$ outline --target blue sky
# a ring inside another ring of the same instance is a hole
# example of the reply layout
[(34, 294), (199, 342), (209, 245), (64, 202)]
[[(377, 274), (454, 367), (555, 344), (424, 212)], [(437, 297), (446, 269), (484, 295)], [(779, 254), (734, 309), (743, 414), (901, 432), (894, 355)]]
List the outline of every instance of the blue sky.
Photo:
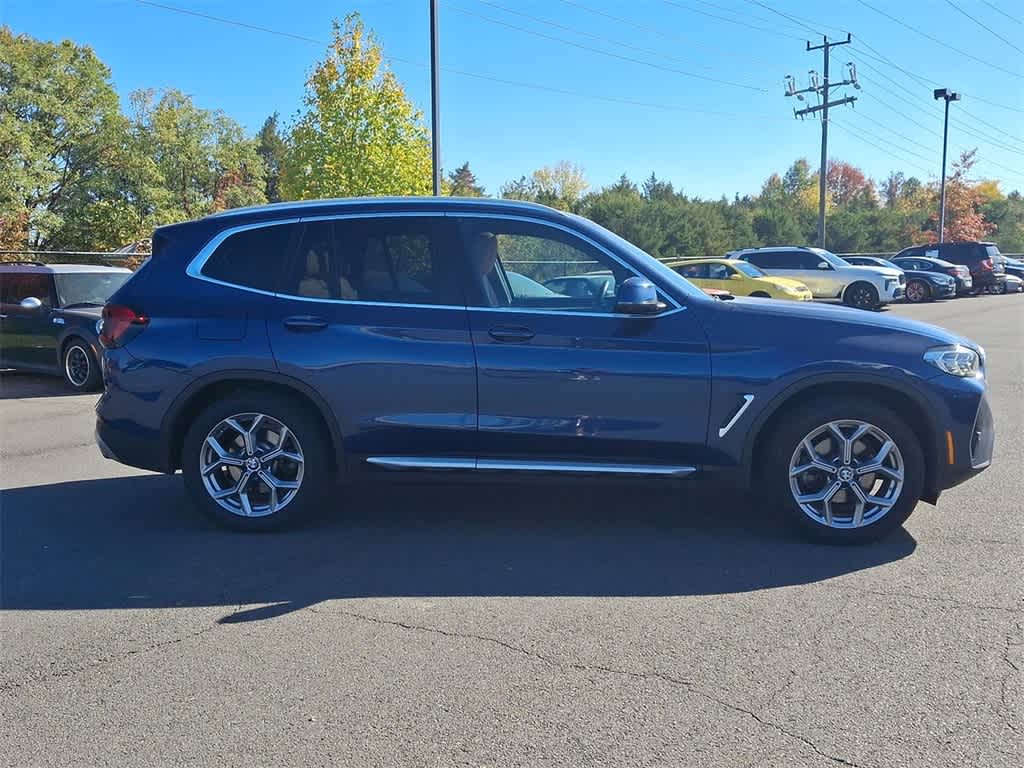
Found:
[[(564, 159), (580, 165), (595, 188), (613, 182), (622, 172), (639, 181), (654, 171), (689, 194), (703, 197), (755, 193), (769, 173), (783, 171), (796, 157), (819, 158), (820, 123), (792, 119), (796, 100), (783, 97), (783, 75), (794, 74), (800, 87), (806, 86), (808, 69), (821, 69), (821, 54), (803, 50), (812, 30), (836, 36), (852, 31), (854, 44), (833, 49), (833, 80), (854, 59), (863, 89), (837, 92), (859, 97), (855, 108), (835, 110), (829, 155), (855, 163), (876, 179), (895, 169), (925, 179), (938, 178), (943, 112), (930, 87), (947, 86), (965, 93), (963, 101), (952, 105), (951, 155), (960, 148), (979, 148), (975, 176), (1001, 180), (1004, 191), (1024, 188), (1024, 56), (1011, 46), (1024, 47), (1024, 10), (1013, 0), (957, 0), (956, 5), (993, 30), (989, 32), (957, 11), (950, 0), (833, 0), (829, 4), (798, 0), (446, 0), (441, 3), (442, 109), (442, 157), (448, 170), (467, 160), (491, 193), (508, 180)], [(90, 45), (110, 67), (115, 85), (123, 97), (136, 88), (181, 88), (202, 107), (222, 109), (253, 132), (275, 110), (289, 121), (301, 105), (304, 79), (325, 48), (321, 45), (225, 24), (129, 0), (0, 0), (0, 23), (43, 39), (69, 39)], [(429, 112), (428, 0), (159, 0), (164, 4), (319, 40), (329, 38), (331, 18), (357, 9), (376, 33), (414, 103)], [(957, 53), (876, 12), (869, 5), (957, 49)], [(551, 89), (558, 92), (467, 76), (463, 72)]]

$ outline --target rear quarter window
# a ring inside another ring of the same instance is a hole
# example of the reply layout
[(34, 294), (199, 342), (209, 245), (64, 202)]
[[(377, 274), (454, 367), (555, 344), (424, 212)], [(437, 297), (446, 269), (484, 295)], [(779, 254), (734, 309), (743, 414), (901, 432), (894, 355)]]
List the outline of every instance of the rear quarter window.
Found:
[(203, 266), (200, 273), (205, 277), (233, 285), (268, 291), (276, 291), (296, 228), (295, 224), (270, 224), (240, 231), (230, 235), (219, 244)]

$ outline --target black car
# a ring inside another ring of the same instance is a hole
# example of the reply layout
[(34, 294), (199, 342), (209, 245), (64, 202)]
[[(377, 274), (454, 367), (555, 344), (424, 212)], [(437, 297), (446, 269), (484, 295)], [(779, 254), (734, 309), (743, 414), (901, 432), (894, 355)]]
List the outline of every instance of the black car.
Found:
[(954, 264), (940, 259), (921, 256), (896, 256), (890, 260), (906, 272), (911, 272), (945, 274), (954, 278), (956, 289), (956, 295), (969, 295), (974, 292), (973, 281), (970, 271), (966, 266)]
[(101, 381), (100, 361), (102, 351), (98, 341), (97, 328), (104, 302), (133, 274), (129, 269), (100, 266), (74, 265), (48, 265), (32, 262), (0, 263), (0, 366), (61, 375), (75, 390), (86, 391), (99, 388)]
[(1004, 257), (1005, 265), (1005, 270), (1007, 275), (1011, 275), (1023, 280), (1024, 280), (1024, 260), (1016, 259), (1017, 258)]
[(906, 285), (904, 291), (904, 298), (911, 303), (916, 303), (943, 298), (955, 297), (957, 290), (957, 284), (955, 278), (947, 273), (936, 271), (914, 269), (880, 257), (847, 255), (842, 258), (852, 264), (862, 266), (875, 266), (897, 268), (904, 271), (906, 278)]
[(963, 242), (947, 242), (917, 246), (904, 249), (895, 255), (893, 261), (905, 257), (923, 257), (943, 260), (952, 264), (966, 266), (970, 272), (973, 283), (973, 293), (1002, 293), (1005, 280), (1005, 260), (994, 243), (978, 241), (965, 241)]

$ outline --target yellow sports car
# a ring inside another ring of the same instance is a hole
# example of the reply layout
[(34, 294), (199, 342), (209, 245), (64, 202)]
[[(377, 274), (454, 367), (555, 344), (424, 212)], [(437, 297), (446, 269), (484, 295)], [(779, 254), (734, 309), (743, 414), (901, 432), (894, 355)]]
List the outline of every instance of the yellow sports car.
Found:
[(768, 275), (749, 262), (729, 259), (685, 259), (669, 262), (667, 265), (702, 289), (710, 289), (726, 290), (737, 296), (746, 296), (783, 299), (799, 301), (811, 301), (813, 297), (809, 288), (803, 283), (797, 280)]

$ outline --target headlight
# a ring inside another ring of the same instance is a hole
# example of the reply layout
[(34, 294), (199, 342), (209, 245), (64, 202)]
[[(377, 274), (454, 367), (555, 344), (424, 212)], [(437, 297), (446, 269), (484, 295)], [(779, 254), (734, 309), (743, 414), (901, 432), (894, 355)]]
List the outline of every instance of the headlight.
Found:
[(103, 322), (102, 317), (96, 321), (95, 327), (95, 331), (98, 336), (102, 334)]
[(957, 377), (975, 377), (980, 375), (982, 358), (978, 352), (971, 348), (958, 344), (935, 347), (930, 349), (924, 354), (924, 360), (944, 372)]
[(800, 289), (785, 285), (781, 286), (781, 288), (784, 293), (791, 295), (800, 295), (804, 292)]

